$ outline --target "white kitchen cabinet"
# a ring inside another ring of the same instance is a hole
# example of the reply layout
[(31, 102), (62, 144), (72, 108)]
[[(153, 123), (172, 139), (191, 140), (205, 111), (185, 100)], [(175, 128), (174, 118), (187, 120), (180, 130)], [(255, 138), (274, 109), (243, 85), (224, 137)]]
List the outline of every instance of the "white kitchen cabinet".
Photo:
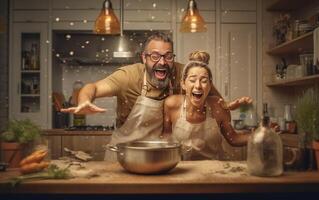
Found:
[(244, 96), (249, 96), (256, 100), (256, 95), (257, 57), (256, 24), (221, 24), (221, 53), (220, 78), (221, 92), (226, 100), (232, 100), (239, 97)]
[[(182, 33), (178, 32), (177, 35), (177, 61), (186, 64), (189, 60), (188, 61), (189, 55), (190, 53), (196, 50), (202, 50), (208, 52), (210, 55), (210, 65), (209, 65), (214, 75), (215, 71), (215, 48), (216, 44), (215, 39), (215, 24), (207, 24), (207, 32), (199, 33)], [(180, 26), (178, 23), (177, 30), (179, 30)], [(197, 42), (192, 42), (195, 41)]]
[[(152, 1), (130, 0), (124, 0), (124, 30), (167, 30), (171, 29), (172, 14), (171, 10), (172, 0), (156, 0)], [(56, 1), (52, 1), (52, 29), (61, 30), (92, 30), (94, 26), (94, 23), (99, 14), (102, 7), (103, 1), (90, 1), (82, 0), (78, 1), (72, 0), (60, 0)], [(119, 11), (119, 1), (112, 1), (114, 11), (117, 17), (120, 18)]]
[[(257, 95), (257, 54), (256, 31), (256, 24), (221, 24), (221, 36), (220, 61), (219, 72), (217, 77), (219, 85), (220, 85), (219, 90), (224, 98), (228, 101), (244, 96), (250, 96), (256, 103)], [(222, 144), (227, 153), (228, 159), (245, 159), (246, 151), (246, 147), (232, 147), (226, 141)], [(239, 109), (232, 112), (232, 119), (239, 119)]]
[(255, 11), (257, 8), (257, 1), (255, 0), (221, 0), (221, 10), (225, 10), (242, 11)]
[(27, 9), (36, 10), (48, 10), (50, 5), (50, 0), (13, 0), (12, 3), (12, 8), (16, 10), (29, 10)]
[(10, 119), (30, 119), (43, 128), (48, 128), (48, 87), (47, 89), (48, 69), (48, 27), (47, 23), (13, 23), (12, 28), (10, 51), (10, 100), (9, 115)]

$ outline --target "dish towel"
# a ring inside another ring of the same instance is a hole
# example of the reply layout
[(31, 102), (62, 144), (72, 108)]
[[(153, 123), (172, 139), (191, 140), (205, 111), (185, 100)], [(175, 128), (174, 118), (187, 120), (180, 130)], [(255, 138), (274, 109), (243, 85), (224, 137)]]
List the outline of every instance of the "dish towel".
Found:
[(313, 64), (316, 65), (318, 65), (319, 63), (319, 27), (317, 27), (314, 31), (313, 35), (314, 39), (313, 37), (314, 47)]

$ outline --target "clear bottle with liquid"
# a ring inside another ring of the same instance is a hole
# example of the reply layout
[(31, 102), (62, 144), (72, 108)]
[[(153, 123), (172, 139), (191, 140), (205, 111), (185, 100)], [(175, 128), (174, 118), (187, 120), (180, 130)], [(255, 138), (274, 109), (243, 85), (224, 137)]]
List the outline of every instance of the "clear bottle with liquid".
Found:
[(39, 68), (39, 56), (38, 47), (36, 43), (33, 43), (31, 47), (30, 63), (30, 68), (33, 70), (38, 70)]
[(272, 130), (269, 126), (269, 121), (270, 121), (268, 116), (264, 116), (260, 125), (252, 135), (248, 138), (247, 153), (247, 166), (249, 174), (256, 176), (280, 176), (283, 172), (283, 147), (281, 139), (279, 135)]

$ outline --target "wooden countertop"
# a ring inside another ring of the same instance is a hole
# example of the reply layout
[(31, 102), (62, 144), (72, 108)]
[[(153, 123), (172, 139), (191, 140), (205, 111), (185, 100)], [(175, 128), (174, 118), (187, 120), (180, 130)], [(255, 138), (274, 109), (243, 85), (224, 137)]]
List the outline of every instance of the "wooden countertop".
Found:
[(71, 131), (63, 129), (46, 129), (44, 130), (43, 131), (43, 135), (48, 136), (111, 136), (113, 132), (112, 130), (106, 131), (79, 131), (81, 130)]
[(17, 171), (0, 172), (0, 193), (12, 193), (16, 194), (21, 193), (44, 194), (108, 194), (112, 195), (117, 194), (197, 194), (205, 193), (207, 194), (226, 193), (270, 193), (283, 192), (287, 193), (296, 192), (318, 192), (319, 184), (319, 172), (315, 171), (311, 172), (285, 172), (282, 176), (276, 177), (256, 177), (247, 175), (246, 164), (238, 162), (204, 161), (183, 161), (178, 164), (176, 168), (166, 174), (158, 175), (143, 175), (131, 174), (125, 171), (118, 163), (96, 162), (90, 162), (85, 165), (98, 171), (99, 176), (91, 178), (74, 178), (66, 180), (41, 180), (25, 182), (13, 189), (8, 186), (7, 179), (18, 175)]

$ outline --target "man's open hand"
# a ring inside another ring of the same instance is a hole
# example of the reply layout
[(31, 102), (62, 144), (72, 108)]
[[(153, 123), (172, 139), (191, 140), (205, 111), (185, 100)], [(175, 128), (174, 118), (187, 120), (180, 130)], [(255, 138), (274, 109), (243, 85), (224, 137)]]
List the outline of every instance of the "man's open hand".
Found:
[(88, 101), (87, 101), (83, 103), (78, 105), (77, 107), (72, 107), (60, 110), (61, 112), (77, 114), (83, 114), (87, 115), (91, 114), (102, 113), (106, 111), (106, 109), (101, 108), (95, 105)]

